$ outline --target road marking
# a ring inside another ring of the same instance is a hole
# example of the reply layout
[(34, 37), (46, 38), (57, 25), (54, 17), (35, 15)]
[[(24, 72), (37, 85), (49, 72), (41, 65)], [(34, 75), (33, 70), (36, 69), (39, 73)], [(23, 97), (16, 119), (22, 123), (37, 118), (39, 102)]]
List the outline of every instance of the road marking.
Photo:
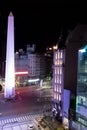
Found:
[[(11, 118), (3, 119), (0, 121), (0, 125), (3, 126), (7, 125), (5, 124), (9, 124), (14, 123), (12, 124), (16, 123), (20, 123), (24, 121), (26, 122), (27, 121), (33, 121), (36, 117), (40, 117), (40, 114), (36, 114), (38, 115), (25, 115)], [(41, 115), (42, 115), (42, 114), (41, 113)]]

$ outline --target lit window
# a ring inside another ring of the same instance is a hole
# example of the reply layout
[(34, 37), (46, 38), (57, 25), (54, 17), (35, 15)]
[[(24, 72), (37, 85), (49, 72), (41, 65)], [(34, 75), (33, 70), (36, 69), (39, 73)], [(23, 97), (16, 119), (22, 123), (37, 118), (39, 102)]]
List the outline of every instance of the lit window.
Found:
[(56, 93), (54, 93), (54, 99), (56, 99)]
[(58, 73), (59, 75), (59, 68), (57, 68)]
[(56, 60), (57, 58), (57, 52), (55, 56), (56, 56)]
[(61, 59), (61, 51), (59, 54), (59, 58)]
[(56, 82), (56, 75), (55, 77), (55, 84)]
[(87, 73), (87, 68), (85, 68), (85, 73)]
[(57, 76), (57, 83), (59, 83), (59, 76)]
[(60, 59), (59, 64), (62, 65), (62, 60), (61, 61)]
[(55, 65), (57, 65), (57, 61), (55, 61)]
[(58, 85), (57, 87), (57, 93), (58, 91)]
[(59, 59), (57, 62), (57, 65), (59, 65)]
[(56, 67), (55, 70), (55, 74), (57, 74), (56, 71)]
[(59, 93), (59, 101), (61, 101), (61, 95)]
[(61, 51), (61, 58), (63, 58), (63, 53)]
[(83, 124), (84, 124), (84, 120), (82, 118), (78, 118), (79, 121)]
[(60, 85), (61, 83), (61, 75), (60, 77)]
[(55, 85), (54, 91), (56, 91), (56, 87)]
[(55, 93), (53, 96), (54, 100), (55, 98)]
[(58, 95), (57, 93), (56, 98), (58, 101)]
[(59, 93), (61, 93), (61, 86), (59, 86)]

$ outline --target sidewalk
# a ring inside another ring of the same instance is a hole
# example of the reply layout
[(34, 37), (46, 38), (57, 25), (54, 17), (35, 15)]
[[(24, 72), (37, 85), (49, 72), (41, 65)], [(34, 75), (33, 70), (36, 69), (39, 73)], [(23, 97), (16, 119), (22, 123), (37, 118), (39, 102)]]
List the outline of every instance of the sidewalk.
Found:
[[(64, 130), (63, 125), (59, 122), (56, 120), (55, 120), (50, 116), (46, 116), (44, 117), (39, 121), (38, 122), (39, 125), (41, 126), (42, 130)], [(43, 128), (42, 129), (42, 127), (43, 127)]]

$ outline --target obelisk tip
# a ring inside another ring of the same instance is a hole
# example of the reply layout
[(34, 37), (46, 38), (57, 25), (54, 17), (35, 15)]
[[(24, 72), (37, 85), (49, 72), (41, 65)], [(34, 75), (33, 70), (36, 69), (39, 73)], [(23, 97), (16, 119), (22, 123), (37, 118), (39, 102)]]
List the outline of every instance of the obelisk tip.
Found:
[(9, 16), (13, 16), (12, 10), (9, 15)]

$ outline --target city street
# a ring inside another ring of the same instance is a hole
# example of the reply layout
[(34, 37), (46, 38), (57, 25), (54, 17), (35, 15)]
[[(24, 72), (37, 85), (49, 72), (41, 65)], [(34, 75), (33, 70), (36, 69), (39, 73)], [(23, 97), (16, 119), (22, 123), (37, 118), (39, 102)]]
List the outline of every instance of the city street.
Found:
[[(51, 95), (50, 88), (45, 88), (41, 89), (37, 87), (33, 86), (31, 87), (24, 87), (16, 89), (16, 95), (17, 93), (15, 100), (10, 100), (8, 101), (4, 99), (4, 96), (2, 92), (0, 95), (0, 125), (1, 127), (4, 126), (4, 129), (7, 130), (8, 124), (10, 124), (12, 128), (13, 126), (14, 128), (13, 124), (22, 129), (22, 127), (20, 123), (22, 122), (23, 127), (27, 127), (27, 122), (28, 124), (30, 120), (34, 120), (36, 116), (39, 118), (41, 116), (45, 113), (49, 113), (48, 114), (50, 113), (48, 112), (52, 110), (51, 106), (52, 108), (51, 99)], [(24, 121), (24, 126), (23, 124)], [(19, 130), (21, 129), (16, 129)], [(26, 130), (25, 128), (24, 130)], [(31, 118), (32, 117), (34, 118)]]
[(30, 115), (27, 114), (19, 116), (14, 116), (11, 118), (4, 119), (0, 121), (0, 130), (28, 130), (28, 126), (29, 124), (33, 124), (34, 128), (34, 130), (37, 130), (38, 129), (38, 125), (36, 123), (36, 119), (38, 119), (42, 117), (42, 115), (41, 114), (37, 115), (39, 114), (34, 115)]

